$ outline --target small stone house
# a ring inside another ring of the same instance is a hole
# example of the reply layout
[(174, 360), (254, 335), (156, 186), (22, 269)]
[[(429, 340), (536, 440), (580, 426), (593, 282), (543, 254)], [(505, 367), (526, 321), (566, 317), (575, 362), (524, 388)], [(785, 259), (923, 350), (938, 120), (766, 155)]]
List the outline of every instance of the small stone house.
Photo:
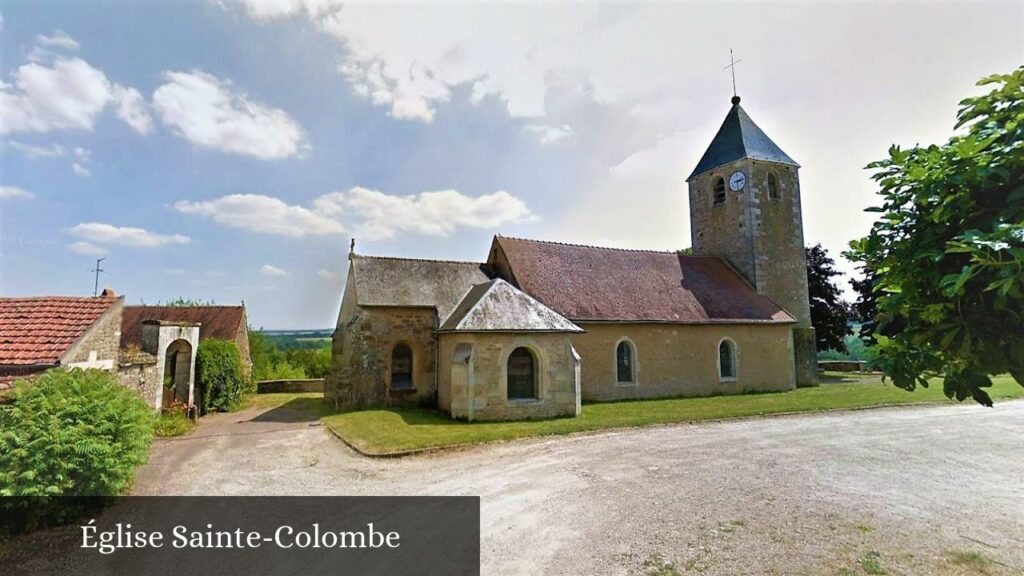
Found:
[(17, 379), (31, 379), (52, 368), (58, 367), (115, 370), (118, 363), (121, 316), (124, 298), (115, 296), (112, 291), (106, 290), (99, 297), (75, 297), (57, 296), (0, 298), (0, 393), (9, 389)]
[(415, 405), (436, 406), (456, 418), (498, 420), (579, 414), (579, 402), (785, 390), (816, 382), (817, 372), (814, 332), (810, 320), (797, 165), (748, 116), (735, 96), (724, 122), (688, 180), (693, 255), (656, 251), (628, 250), (495, 236), (484, 262), (462, 262), (367, 256), (350, 251), (348, 275), (332, 346), (332, 369), (325, 383), (325, 394), (340, 410)]
[(245, 306), (164, 307), (124, 306), (124, 297), (117, 297), (108, 288), (98, 297), (54, 297), (0, 298), (0, 394), (18, 379), (31, 379), (54, 367), (103, 369), (115, 372), (121, 384), (137, 392), (155, 410), (166, 408), (176, 402), (191, 408), (198, 402), (195, 380), (196, 351), (202, 338), (219, 338), (235, 342), (241, 353), (244, 374), (248, 377), (251, 373)]

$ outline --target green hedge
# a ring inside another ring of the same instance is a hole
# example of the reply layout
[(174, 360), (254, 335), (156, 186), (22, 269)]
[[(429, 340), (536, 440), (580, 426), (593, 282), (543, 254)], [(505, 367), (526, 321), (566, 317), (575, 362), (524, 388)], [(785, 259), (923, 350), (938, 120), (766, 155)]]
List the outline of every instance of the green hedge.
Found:
[(196, 358), (196, 382), (200, 390), (201, 406), (203, 414), (212, 410), (223, 411), (231, 410), (240, 402), (242, 394), (248, 389), (243, 374), (240, 354), (236, 345), (230, 341), (214, 339), (207, 339), (200, 342)]
[(136, 467), (147, 460), (154, 420), (152, 411), (136, 393), (121, 386), (111, 372), (92, 370), (57, 370), (49, 371), (31, 383), (20, 381), (14, 387), (12, 404), (0, 407), (0, 498), (0, 515), (8, 516), (3, 529), (14, 532), (71, 521), (84, 512), (75, 502), (62, 497), (109, 497), (124, 493), (131, 485)]

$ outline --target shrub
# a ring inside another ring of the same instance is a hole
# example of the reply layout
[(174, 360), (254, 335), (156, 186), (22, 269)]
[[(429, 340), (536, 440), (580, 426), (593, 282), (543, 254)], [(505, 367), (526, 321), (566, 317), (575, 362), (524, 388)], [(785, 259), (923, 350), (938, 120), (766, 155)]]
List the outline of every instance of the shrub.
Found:
[(196, 381), (200, 389), (201, 407), (204, 413), (214, 410), (223, 411), (231, 410), (240, 402), (243, 391), (246, 388), (242, 371), (240, 354), (236, 345), (230, 341), (214, 339), (200, 341), (196, 358)]
[(160, 437), (168, 437), (179, 436), (191, 431), (194, 425), (188, 416), (188, 407), (183, 403), (176, 401), (168, 409), (164, 410), (155, 423), (154, 430), (154, 435)]
[(62, 497), (112, 497), (123, 493), (130, 487), (136, 467), (146, 461), (152, 435), (153, 417), (150, 409), (136, 393), (121, 386), (110, 372), (94, 370), (58, 370), (49, 371), (30, 383), (23, 381), (16, 383), (13, 393), (14, 402), (0, 409), (0, 516), (6, 516), (3, 528), (10, 533), (74, 520), (88, 507), (95, 506), (95, 500), (74, 500)]

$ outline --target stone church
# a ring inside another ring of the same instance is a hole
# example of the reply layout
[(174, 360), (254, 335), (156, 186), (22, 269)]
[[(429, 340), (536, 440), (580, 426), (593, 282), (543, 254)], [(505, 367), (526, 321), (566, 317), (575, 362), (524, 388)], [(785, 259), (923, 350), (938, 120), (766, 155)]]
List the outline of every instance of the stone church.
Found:
[(693, 254), (609, 248), (495, 236), (484, 263), (368, 256), (350, 252), (347, 281), (333, 342), (333, 363), (324, 392), (341, 410), (401, 406), (435, 406), (458, 419), (495, 420), (579, 415), (582, 401), (594, 401), (787, 390), (817, 381), (815, 338), (810, 318), (797, 164), (756, 125), (734, 97), (723, 124), (688, 179)]

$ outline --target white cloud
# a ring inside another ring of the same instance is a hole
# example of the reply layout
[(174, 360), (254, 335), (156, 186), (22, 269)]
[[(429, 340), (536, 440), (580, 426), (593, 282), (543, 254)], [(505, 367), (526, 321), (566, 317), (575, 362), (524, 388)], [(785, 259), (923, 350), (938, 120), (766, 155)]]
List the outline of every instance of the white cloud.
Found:
[(69, 248), (73, 251), (81, 254), (101, 256), (108, 253), (107, 249), (92, 243), (83, 241), (78, 241), (68, 245)]
[(43, 46), (70, 48), (75, 41), (58, 31), (53, 37), (40, 36), (36, 47), (28, 58), (30, 62), (20, 66), (11, 73), (13, 83), (0, 81), (0, 134), (19, 132), (48, 132), (56, 130), (92, 130), (99, 115), (112, 103), (116, 103), (118, 116), (140, 133), (146, 134), (151, 123), (141, 98), (136, 90), (112, 83), (104, 73), (80, 58), (58, 56), (47, 50)]
[(157, 88), (153, 95), (153, 106), (164, 124), (169, 127), (179, 136), (199, 146), (236, 154), (247, 155), (266, 160), (286, 158), (297, 154), (310, 147), (305, 143), (302, 129), (285, 111), (252, 101), (244, 94), (233, 91), (231, 82), (197, 70), (192, 72), (165, 72), (166, 83)]
[(125, 227), (119, 227), (108, 224), (91, 222), (79, 224), (66, 230), (72, 235), (92, 243), (141, 247), (156, 247), (187, 244), (192, 240), (186, 236), (177, 234), (165, 235), (154, 233), (141, 228)]
[(317, 276), (324, 279), (328, 281), (332, 281), (336, 280), (338, 275), (325, 269), (319, 269), (317, 272)]
[(76, 147), (70, 150), (70, 155), (66, 148), (58, 144), (52, 144), (48, 146), (40, 146), (28, 144), (12, 140), (8, 140), (7, 145), (10, 149), (17, 151), (26, 157), (34, 159), (41, 158), (60, 158), (71, 155), (78, 160), (72, 163), (72, 169), (74, 173), (83, 176), (88, 176), (92, 173), (86, 166), (91, 159), (91, 151), (81, 147)]
[(306, 12), (312, 17), (317, 17), (323, 14), (327, 10), (341, 6), (341, 0), (240, 0), (239, 2), (250, 16), (256, 19), (265, 21), (281, 17), (291, 16), (300, 12)]
[(20, 66), (13, 74), (14, 85), (0, 82), (0, 133), (27, 131), (38, 132), (66, 129), (91, 130), (97, 117), (109, 102), (111, 86), (104, 73), (94, 68), (80, 58), (58, 59), (50, 66), (31, 63)]
[(176, 210), (183, 213), (203, 216), (223, 225), (255, 232), (294, 237), (336, 234), (343, 232), (344, 228), (340, 223), (308, 208), (287, 204), (279, 199), (265, 195), (235, 194), (208, 201), (180, 201), (173, 204)]
[(539, 142), (543, 145), (549, 145), (573, 138), (575, 134), (570, 125), (553, 125), (531, 124), (524, 127), (527, 131), (538, 135)]
[(145, 135), (151, 132), (153, 128), (153, 122), (147, 110), (146, 102), (136, 89), (115, 84), (112, 90), (112, 98), (116, 105), (116, 113), (119, 118), (141, 135)]
[(0, 200), (17, 199), (32, 199), (36, 196), (34, 194), (21, 188), (12, 186), (0, 186)]
[(263, 275), (271, 277), (284, 277), (288, 276), (288, 272), (282, 269), (269, 264), (264, 264), (260, 269), (260, 271)]
[(372, 239), (388, 239), (400, 231), (437, 236), (447, 236), (459, 227), (491, 228), (510, 223), (535, 220), (524, 202), (505, 191), (501, 191), (477, 197), (471, 197), (454, 190), (431, 191), (409, 196), (393, 196), (374, 190), (358, 187), (346, 192), (336, 192), (319, 197), (313, 203), (320, 212), (331, 215), (343, 215), (358, 221), (354, 232), (357, 236)]
[(47, 36), (40, 34), (36, 36), (36, 44), (48, 48), (58, 48), (71, 51), (77, 51), (80, 47), (79, 43), (69, 36), (63, 30), (57, 29), (51, 36)]
[(315, 198), (309, 207), (288, 204), (277, 198), (263, 195), (237, 194), (206, 201), (178, 201), (173, 206), (179, 212), (203, 216), (223, 225), (255, 232), (294, 237), (337, 234), (353, 228), (358, 236), (373, 239), (387, 239), (402, 231), (426, 235), (447, 236), (460, 227), (491, 228), (505, 224), (536, 220), (523, 201), (505, 191), (474, 197), (453, 190), (431, 191), (409, 196), (393, 196), (374, 190), (357, 187), (347, 191), (332, 192)]
[(28, 144), (12, 140), (8, 140), (7, 144), (10, 148), (19, 152), (29, 158), (54, 158), (63, 157), (66, 153), (66, 149), (62, 146), (58, 144), (54, 144), (47, 146), (40, 146)]

